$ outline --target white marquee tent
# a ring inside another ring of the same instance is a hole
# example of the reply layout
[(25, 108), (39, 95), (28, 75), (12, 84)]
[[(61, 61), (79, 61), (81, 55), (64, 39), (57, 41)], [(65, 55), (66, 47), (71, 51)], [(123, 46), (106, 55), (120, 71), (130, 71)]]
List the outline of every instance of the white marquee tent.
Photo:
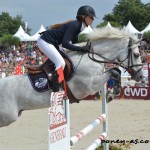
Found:
[(40, 36), (39, 32), (40, 33), (46, 30), (42, 24), (41, 26), (37, 32), (27, 40), (30, 41), (37, 41), (39, 36)]
[(126, 27), (125, 28), (126, 30), (134, 34), (136, 34), (141, 33), (132, 25), (133, 24), (129, 21)]
[(109, 21), (106, 26), (108, 27), (112, 27)]
[(22, 41), (28, 41), (28, 40), (30, 37), (27, 33), (26, 34), (24, 30), (23, 29), (21, 25), (18, 30), (13, 36), (17, 37)]
[(141, 31), (142, 35), (145, 31), (146, 32), (150, 31), (150, 22), (145, 29)]
[(85, 27), (83, 31), (80, 32), (80, 34), (87, 34), (93, 30), (90, 26), (86, 27)]

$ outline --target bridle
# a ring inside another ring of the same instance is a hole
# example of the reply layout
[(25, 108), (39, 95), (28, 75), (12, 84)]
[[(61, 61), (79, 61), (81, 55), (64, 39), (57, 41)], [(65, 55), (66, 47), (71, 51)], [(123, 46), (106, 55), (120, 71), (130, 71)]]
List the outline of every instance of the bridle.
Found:
[[(93, 47), (91, 47), (90, 51), (88, 53), (88, 57), (93, 61), (100, 63), (108, 63), (115, 64), (125, 69), (125, 73), (127, 70), (131, 75), (133, 77), (139, 72), (140, 72), (143, 67), (143, 64), (135, 64), (133, 63), (132, 48), (132, 44), (134, 44), (132, 38), (129, 38), (128, 50), (128, 54), (126, 58), (124, 60), (120, 60), (116, 62), (109, 59), (103, 56), (102, 55), (95, 52), (94, 51)], [(123, 62), (127, 60), (128, 58), (128, 65), (126, 68), (123, 64)], [(135, 66), (141, 66), (141, 68), (136, 71), (135, 71), (133, 67), (137, 67)], [(103, 61), (97, 59), (94, 57), (95, 55), (100, 57), (101, 58), (105, 60), (101, 60)], [(86, 43), (91, 45), (91, 42)]]

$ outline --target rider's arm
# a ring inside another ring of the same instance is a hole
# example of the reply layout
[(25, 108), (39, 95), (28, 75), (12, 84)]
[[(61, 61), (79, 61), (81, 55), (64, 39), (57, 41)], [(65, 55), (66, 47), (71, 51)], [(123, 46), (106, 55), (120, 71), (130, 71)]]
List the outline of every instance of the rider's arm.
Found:
[(81, 51), (82, 49), (82, 47), (73, 45), (72, 42), (76, 37), (80, 31), (81, 27), (81, 24), (78, 22), (71, 22), (68, 26), (62, 42), (62, 46), (67, 49), (69, 49), (75, 51)]

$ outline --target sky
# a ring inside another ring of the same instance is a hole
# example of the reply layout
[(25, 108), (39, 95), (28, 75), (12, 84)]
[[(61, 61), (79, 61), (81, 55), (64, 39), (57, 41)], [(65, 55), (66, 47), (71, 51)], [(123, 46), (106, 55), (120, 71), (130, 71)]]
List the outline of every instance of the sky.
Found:
[[(15, 17), (18, 15), (22, 15), (22, 21), (24, 21), (28, 23), (28, 27), (32, 29), (31, 31), (31, 35), (33, 35), (37, 32), (42, 24), (45, 28), (50, 25), (76, 19), (76, 14), (79, 7), (84, 5), (88, 5), (92, 6), (95, 10), (96, 14), (98, 18), (95, 19), (93, 23), (93, 27), (94, 27), (100, 23), (103, 22), (103, 18), (105, 14), (111, 13), (113, 9), (118, 2), (118, 0), (10, 0), (0, 0), (0, 14), (3, 12), (8, 12), (10, 16)], [(140, 0), (145, 4), (149, 2), (149, 0)]]

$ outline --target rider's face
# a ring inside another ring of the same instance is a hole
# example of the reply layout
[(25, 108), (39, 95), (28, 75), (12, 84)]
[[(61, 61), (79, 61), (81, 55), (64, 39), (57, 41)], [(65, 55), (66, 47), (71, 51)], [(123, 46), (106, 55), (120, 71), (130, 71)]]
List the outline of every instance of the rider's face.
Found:
[(91, 16), (86, 16), (85, 19), (85, 21), (87, 25), (91, 25), (93, 22), (94, 18)]

